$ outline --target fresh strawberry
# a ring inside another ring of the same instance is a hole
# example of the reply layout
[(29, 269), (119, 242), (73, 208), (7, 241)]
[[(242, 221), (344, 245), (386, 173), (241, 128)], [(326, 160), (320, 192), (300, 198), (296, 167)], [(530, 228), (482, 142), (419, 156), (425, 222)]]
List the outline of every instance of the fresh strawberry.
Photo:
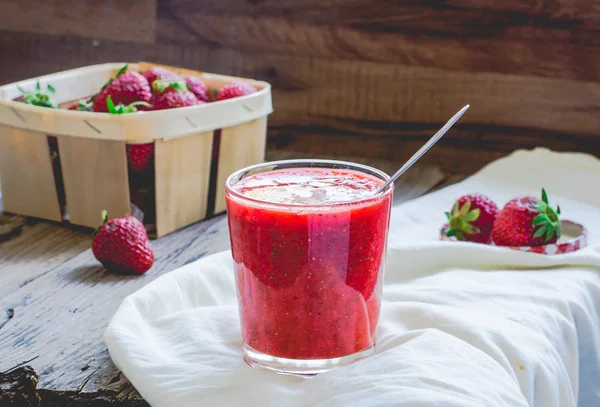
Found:
[(96, 97), (100, 94), (103, 93), (106, 88), (118, 77), (127, 71), (128, 67), (128, 64), (125, 64), (124, 66), (117, 71), (115, 75), (108, 80), (102, 87), (99, 92), (91, 96), (85, 103), (90, 105), (92, 107), (92, 111), (94, 111), (93, 108), (93, 102)]
[(133, 216), (129, 216), (108, 220), (106, 211), (103, 211), (102, 216), (103, 223), (96, 231), (92, 243), (92, 251), (97, 260), (108, 270), (123, 273), (135, 273), (142, 274), (149, 270), (152, 266), (154, 261), (154, 253), (149, 244), (148, 237), (143, 224)]
[(92, 108), (94, 112), (108, 112), (107, 99), (110, 95), (115, 105), (122, 105), (127, 106), (136, 102), (141, 102), (150, 103), (152, 96), (151, 88), (147, 80), (140, 74), (136, 72), (131, 71), (122, 73), (106, 86), (96, 95), (93, 97)]
[(150, 85), (157, 80), (161, 79), (162, 80), (179, 81), (183, 80), (181, 76), (171, 71), (164, 68), (158, 67), (152, 67), (141, 71), (141, 75), (145, 77)]
[(542, 199), (531, 196), (520, 197), (509, 201), (499, 213), (494, 224), (492, 232), (492, 238), (495, 244), (499, 246), (537, 246), (545, 244), (554, 243), (560, 238), (561, 234), (560, 221), (558, 216), (560, 213), (560, 206), (555, 210), (549, 205), (546, 191), (542, 188)]
[(107, 104), (108, 113), (113, 114), (124, 114), (137, 112), (139, 106), (149, 108), (153, 107), (149, 103), (143, 102), (134, 102), (126, 106), (122, 104), (116, 105), (116, 107), (112, 100), (112, 97), (109, 95), (106, 100)]
[(187, 89), (185, 82), (181, 81), (170, 82), (161, 80), (153, 81), (153, 89), (155, 92), (152, 103), (154, 110), (162, 110), (196, 105), (204, 103), (204, 102), (198, 100), (194, 94)]
[(200, 78), (196, 77), (186, 77), (185, 80), (187, 87), (200, 101), (207, 102), (209, 101), (208, 93), (208, 89), (204, 82)]
[(218, 92), (216, 97), (216, 101), (225, 100), (247, 95), (257, 92), (257, 89), (253, 86), (246, 82), (240, 81), (234, 81), (223, 86)]
[(153, 164), (154, 160), (154, 143), (148, 143), (146, 144), (129, 144), (126, 146), (127, 160), (130, 170), (137, 172), (143, 172)]
[(499, 210), (496, 204), (486, 196), (478, 194), (461, 196), (455, 203), (451, 211), (446, 213), (449, 223), (449, 229), (447, 233), (449, 237), (454, 236), (461, 241), (468, 241), (480, 243), (489, 243), (493, 225)]
[(58, 104), (56, 102), (54, 98), (55, 90), (52, 86), (48, 84), (46, 93), (42, 92), (40, 83), (38, 81), (36, 84), (35, 92), (30, 92), (26, 91), (19, 87), (18, 86), (18, 90), (23, 94), (14, 100), (19, 102), (33, 105), (43, 107), (54, 108), (58, 108)]

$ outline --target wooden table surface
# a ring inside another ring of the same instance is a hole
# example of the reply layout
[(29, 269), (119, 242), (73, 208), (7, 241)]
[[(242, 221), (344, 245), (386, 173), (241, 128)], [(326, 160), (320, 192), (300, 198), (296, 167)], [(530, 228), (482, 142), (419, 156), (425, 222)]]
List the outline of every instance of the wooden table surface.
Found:
[[(230, 248), (225, 214), (217, 216), (151, 242), (156, 258), (153, 268), (143, 276), (126, 276), (109, 274), (94, 258), (90, 249), (91, 231), (79, 229), (67, 224), (59, 224), (5, 213), (0, 215), (0, 406), (11, 405), (7, 400), (22, 399), (18, 405), (65, 406), (84, 406), (113, 405), (128, 406), (147, 405), (128, 381), (113, 364), (102, 338), (103, 333), (111, 317), (125, 297), (162, 275), (203, 257)], [(443, 173), (438, 167), (417, 167), (407, 173), (396, 185), (395, 202), (400, 203), (462, 178)], [(363, 161), (391, 174), (398, 164)], [(286, 158), (279, 153), (276, 157), (271, 155), (267, 159)]]

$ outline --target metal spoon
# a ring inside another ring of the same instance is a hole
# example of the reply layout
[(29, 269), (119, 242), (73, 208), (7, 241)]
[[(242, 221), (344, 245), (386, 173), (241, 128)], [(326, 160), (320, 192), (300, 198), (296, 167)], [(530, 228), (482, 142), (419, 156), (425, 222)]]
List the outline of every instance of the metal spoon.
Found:
[(451, 118), (435, 135), (412, 156), (396, 173), (375, 192), (375, 195), (381, 192), (394, 182), (432, 147), (452, 126), (466, 111), (471, 105), (466, 105)]

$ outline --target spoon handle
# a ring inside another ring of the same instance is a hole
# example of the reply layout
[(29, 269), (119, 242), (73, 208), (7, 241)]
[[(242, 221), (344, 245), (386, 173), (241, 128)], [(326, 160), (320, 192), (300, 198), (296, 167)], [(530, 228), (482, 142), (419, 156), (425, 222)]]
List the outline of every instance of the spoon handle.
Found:
[(394, 182), (417, 161), (440, 139), (467, 110), (471, 106), (466, 105), (459, 111), (424, 145), (384, 184), (374, 193), (377, 194), (381, 192)]

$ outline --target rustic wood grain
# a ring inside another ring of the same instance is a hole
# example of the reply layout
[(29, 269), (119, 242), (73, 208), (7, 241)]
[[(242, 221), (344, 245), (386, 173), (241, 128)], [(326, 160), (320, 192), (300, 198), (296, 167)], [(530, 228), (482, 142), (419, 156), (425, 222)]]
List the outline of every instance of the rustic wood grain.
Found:
[(598, 115), (600, 111), (600, 82), (567, 80), (523, 75), (507, 75), (496, 73), (476, 73), (449, 71), (433, 68), (356, 61), (351, 63), (341, 60), (275, 55), (260, 55), (202, 45), (166, 45), (158, 52), (154, 45), (136, 46), (127, 43), (103, 41), (93, 52), (87, 50), (85, 40), (68, 37), (63, 38), (22, 36), (18, 38), (10, 36), (0, 37), (0, 52), (21, 49), (33, 60), (47, 61), (48, 65), (43, 70), (43, 64), (34, 66), (24, 61), (14, 61), (4, 75), (27, 76), (55, 70), (56, 62), (48, 61), (50, 54), (73, 55), (60, 69), (95, 62), (122, 59), (141, 59), (232, 75), (260, 79), (272, 83), (275, 112), (268, 118), (271, 125), (296, 124), (300, 121), (314, 122), (323, 117), (339, 119), (391, 123), (443, 123), (464, 104), (470, 103), (472, 107), (461, 120), (461, 124), (480, 124), (508, 127), (535, 128), (572, 134), (600, 134)]
[(62, 218), (52, 167), (52, 162), (47, 138), (45, 134), (32, 131), (4, 126), (0, 126), (0, 171), (4, 179), (2, 190), (4, 195), (3, 206), (6, 210), (28, 216), (34, 216), (61, 222)]
[[(163, 12), (157, 18), (157, 42), (177, 44), (194, 43), (230, 48), (251, 53), (263, 53), (402, 64), (410, 66), (420, 66), (467, 72), (491, 72), (584, 80), (600, 80), (600, 31), (587, 42), (579, 41), (556, 40), (546, 35), (540, 35), (541, 38), (519, 38), (490, 41), (489, 37), (480, 35), (442, 36), (424, 35), (423, 31), (412, 35), (384, 29), (377, 32), (365, 29), (336, 25), (335, 19), (329, 24), (315, 24), (314, 20), (300, 21), (282, 16), (213, 14), (203, 11), (189, 12), (186, 8)], [(423, 21), (418, 21), (418, 29), (430, 21), (430, 16), (423, 16)]]
[(214, 213), (219, 213), (226, 210), (225, 193), (225, 182), (228, 176), (240, 169), (263, 162), (265, 157), (267, 119), (266, 117), (243, 124), (222, 129), (220, 137), (219, 156), (217, 172), (215, 206)]
[(156, 0), (121, 1), (117, 0), (93, 1), (67, 0), (23, 1), (17, 0), (2, 0), (0, 18), (0, 30), (20, 32), (34, 32), (42, 34), (63, 35), (72, 35), (97, 39), (103, 39), (126, 40), (136, 42), (153, 42), (155, 37)]
[[(0, 331), (0, 363), (2, 367), (15, 365), (34, 356), (39, 356), (30, 363), (40, 375), (40, 388), (58, 391), (73, 391), (94, 384), (94, 375), (110, 357), (102, 341), (102, 334), (110, 318), (124, 297), (162, 274), (205, 255), (225, 249), (228, 245), (226, 224), (223, 217), (194, 225), (178, 233), (153, 242), (156, 255), (156, 263), (152, 270), (143, 276), (119, 276), (106, 273), (93, 257), (89, 249), (84, 251), (34, 280), (0, 299), (0, 309), (14, 309), (14, 316)], [(44, 262), (30, 261), (30, 268), (45, 269)], [(3, 270), (20, 260), (14, 257), (12, 262), (3, 266)], [(96, 383), (98, 389), (109, 384), (111, 376), (108, 383)]]
[[(272, 150), (311, 154), (315, 159), (330, 154), (351, 156), (357, 159), (385, 160), (400, 163), (404, 162), (415, 152), (438, 130), (438, 126), (391, 124), (356, 121), (321, 120), (317, 126), (273, 126), (269, 132), (268, 149)], [(422, 165), (435, 165), (445, 172), (471, 174), (490, 162), (518, 149), (548, 148), (558, 151), (584, 151), (600, 157), (600, 145), (593, 136), (587, 137), (528, 129), (507, 129), (490, 126), (464, 126), (459, 124), (455, 126), (418, 162)]]
[[(229, 248), (226, 217), (219, 216), (196, 224), (152, 242), (156, 257), (155, 266), (143, 276), (123, 276), (106, 273), (89, 250), (90, 234), (75, 231), (63, 226), (45, 222), (23, 227), (20, 234), (0, 246), (0, 276), (5, 277), (0, 294), (0, 310), (7, 316), (0, 319), (0, 372), (28, 362), (39, 376), (38, 392), (42, 398), (42, 406), (146, 405), (124, 376), (113, 365), (102, 339), (104, 330), (123, 298), (163, 274), (202, 257)], [(416, 167), (397, 184), (396, 194), (402, 198), (397, 202), (419, 196), (444, 180), (448, 176), (435, 167)], [(379, 160), (358, 160), (390, 172), (396, 168), (396, 163)], [(268, 154), (268, 160), (291, 158), (290, 153), (273, 151)], [(27, 264), (28, 276), (24, 285), (23, 267), (23, 263)], [(48, 246), (52, 246), (54, 257), (49, 257)], [(338, 155), (338, 159), (354, 159)]]
[[(4, 214), (0, 214), (0, 222), (11, 219), (10, 223), (6, 221), (6, 227), (12, 226), (14, 233), (7, 233), (0, 247), (0, 299), (20, 289), (46, 273), (51, 273), (57, 267), (78, 255), (90, 247), (92, 237), (90, 231), (81, 231), (76, 228), (58, 224)], [(0, 321), (3, 314), (4, 308), (0, 308)], [(12, 308), (9, 303), (8, 308)]]
[(213, 132), (211, 131), (165, 141), (157, 140), (155, 144), (156, 152), (155, 168), (156, 174), (156, 221), (157, 235), (162, 236), (206, 217), (210, 176), (211, 157), (213, 142)]
[(554, 131), (588, 134), (599, 134), (598, 114), (600, 110), (600, 83), (559, 80), (551, 78), (485, 73), (470, 73), (442, 71), (437, 69), (377, 64), (365, 62), (350, 64), (340, 61), (279, 57), (244, 59), (249, 73), (268, 72), (275, 89), (274, 102), (276, 109), (271, 119), (273, 124), (310, 117), (330, 117), (340, 119), (365, 120), (393, 123), (444, 123), (454, 112), (467, 103), (471, 104), (471, 109), (460, 119), (463, 124), (484, 124), (512, 127), (528, 127)]
[(130, 207), (127, 161), (125, 143), (121, 141), (89, 139), (81, 137), (59, 136), (58, 143), (61, 159), (62, 174), (65, 186), (67, 207), (70, 222), (74, 224), (94, 228), (102, 224), (102, 211), (106, 209), (109, 219), (124, 216), (131, 212)]
[[(585, 0), (549, 0), (545, 1), (511, 0), (493, 3), (478, 0), (406, 1), (393, 3), (385, 0), (372, 0), (367, 2), (362, 0), (209, 0), (199, 2), (192, 0), (164, 0), (158, 4), (158, 15), (176, 11), (190, 14), (203, 12), (207, 14), (216, 13), (260, 17), (264, 15), (272, 15), (333, 25), (361, 23), (375, 25), (371, 29), (386, 27), (389, 31), (393, 26), (400, 30), (422, 33), (438, 32), (448, 34), (454, 33), (474, 33), (477, 29), (489, 33), (491, 29), (508, 30), (516, 26), (526, 26), (531, 25), (562, 29), (577, 27), (589, 29), (596, 29), (600, 27), (600, 11), (595, 3)], [(388, 26), (381, 26), (377, 23), (386, 23)]]

